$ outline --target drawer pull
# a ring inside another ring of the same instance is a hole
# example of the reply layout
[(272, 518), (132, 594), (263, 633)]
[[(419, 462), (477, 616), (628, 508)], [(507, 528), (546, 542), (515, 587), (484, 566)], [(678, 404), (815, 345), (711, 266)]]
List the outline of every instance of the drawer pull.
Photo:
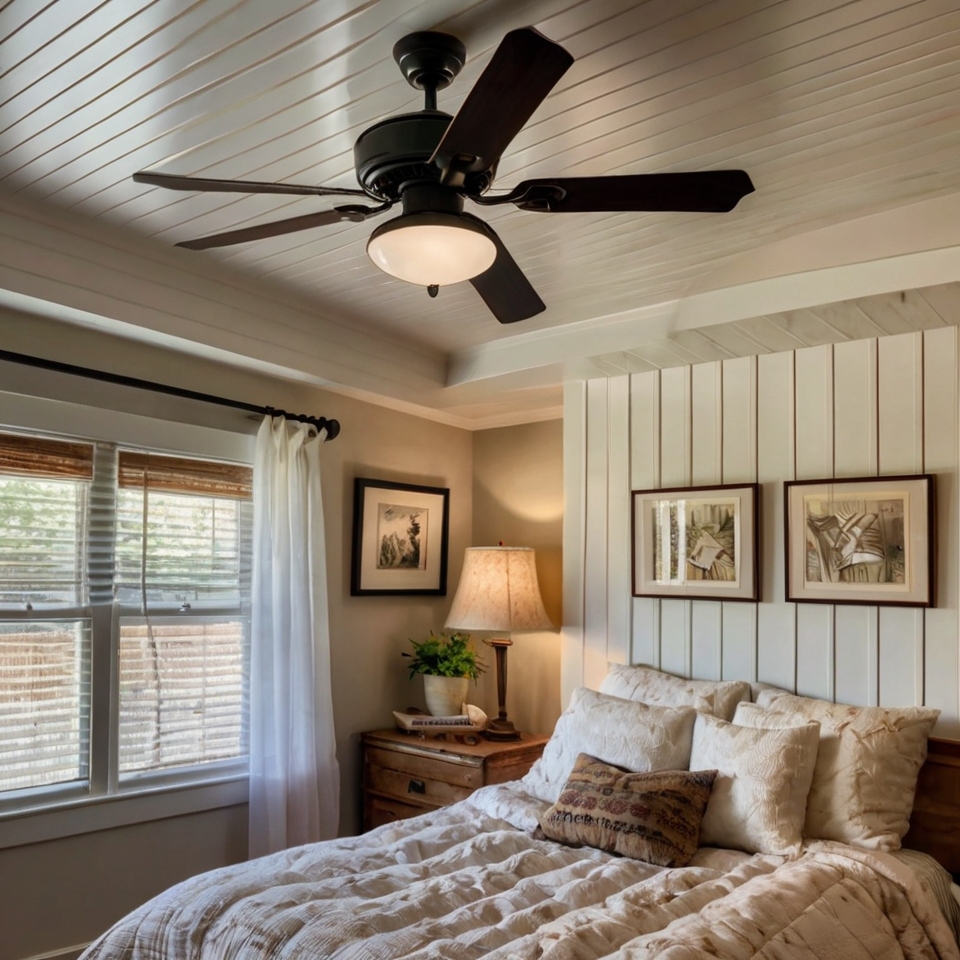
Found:
[(417, 779), (410, 779), (408, 786), (407, 793), (426, 794), (426, 789), (425, 782)]

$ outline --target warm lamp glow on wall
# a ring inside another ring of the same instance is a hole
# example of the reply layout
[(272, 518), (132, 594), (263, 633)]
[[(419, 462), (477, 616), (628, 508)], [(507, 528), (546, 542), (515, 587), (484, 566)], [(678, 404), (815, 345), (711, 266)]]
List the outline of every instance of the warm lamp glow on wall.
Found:
[[(450, 629), (507, 632), (552, 629), (554, 625), (546, 614), (539, 588), (535, 562), (535, 552), (531, 547), (468, 547), (465, 552), (463, 569), (457, 591), (445, 626)], [(497, 667), (498, 717), (491, 721), (485, 735), (492, 740), (516, 740), (521, 736), (508, 719), (506, 710), (507, 650), (513, 641), (508, 636), (484, 641), (495, 649)]]

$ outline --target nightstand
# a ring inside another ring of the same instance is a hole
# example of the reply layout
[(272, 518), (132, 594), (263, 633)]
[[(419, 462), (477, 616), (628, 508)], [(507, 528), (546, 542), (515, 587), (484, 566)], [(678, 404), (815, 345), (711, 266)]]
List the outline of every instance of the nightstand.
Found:
[(545, 735), (522, 734), (521, 740), (507, 743), (482, 740), (476, 746), (460, 743), (453, 739), (432, 739), (394, 729), (385, 729), (361, 734), (363, 757), (363, 829), (368, 830), (385, 823), (414, 816), (453, 803), (470, 795), (477, 788), (522, 777), (540, 756), (548, 739)]

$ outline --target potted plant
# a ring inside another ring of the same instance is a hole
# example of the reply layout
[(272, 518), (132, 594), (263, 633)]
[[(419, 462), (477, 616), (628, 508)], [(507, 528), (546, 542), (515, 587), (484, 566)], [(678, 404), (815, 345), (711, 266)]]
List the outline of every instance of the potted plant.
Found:
[(480, 656), (470, 643), (470, 634), (458, 633), (436, 635), (431, 631), (427, 639), (420, 642), (410, 639), (414, 652), (401, 654), (411, 660), (409, 666), (411, 679), (418, 674), (423, 676), (425, 697), (428, 709), (433, 716), (451, 716), (460, 714), (462, 705), (466, 698), (469, 679), (476, 681), (485, 668)]

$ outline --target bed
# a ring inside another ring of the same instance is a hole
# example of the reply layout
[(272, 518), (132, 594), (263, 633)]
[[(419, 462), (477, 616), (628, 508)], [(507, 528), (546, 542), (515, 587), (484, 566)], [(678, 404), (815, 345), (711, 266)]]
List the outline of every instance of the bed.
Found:
[[(482, 788), (460, 803), (354, 837), (314, 844), (200, 875), (172, 888), (124, 918), (88, 949), (82, 960), (263, 960), (267, 958), (497, 958), (568, 960), (594, 958), (825, 958), (960, 958), (956, 937), (960, 907), (951, 897), (949, 874), (926, 854), (900, 851), (919, 771), (920, 784), (907, 842), (937, 856), (951, 871), (960, 868), (960, 745), (931, 740), (929, 759), (923, 761), (936, 712), (913, 708), (877, 714), (766, 690), (752, 704), (749, 687), (680, 680), (643, 667), (615, 668), (599, 691), (578, 690), (538, 763), (522, 781)], [(848, 751), (866, 750), (855, 770)], [(840, 821), (835, 801), (846, 804)]]

